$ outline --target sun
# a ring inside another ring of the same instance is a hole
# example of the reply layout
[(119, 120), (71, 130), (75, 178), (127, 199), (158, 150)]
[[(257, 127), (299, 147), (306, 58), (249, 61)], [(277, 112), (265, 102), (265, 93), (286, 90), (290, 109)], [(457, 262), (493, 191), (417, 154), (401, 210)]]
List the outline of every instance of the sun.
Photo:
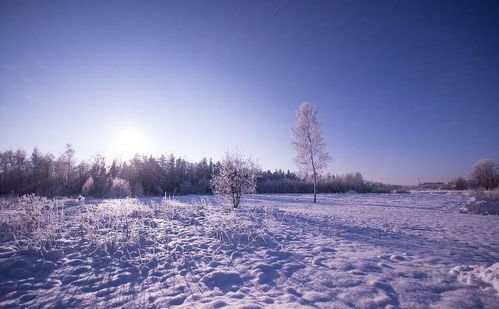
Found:
[(119, 129), (114, 132), (112, 139), (112, 149), (115, 157), (122, 159), (130, 159), (136, 154), (146, 153), (147, 151), (146, 147), (147, 147), (146, 135), (137, 128), (132, 126), (128, 126)]

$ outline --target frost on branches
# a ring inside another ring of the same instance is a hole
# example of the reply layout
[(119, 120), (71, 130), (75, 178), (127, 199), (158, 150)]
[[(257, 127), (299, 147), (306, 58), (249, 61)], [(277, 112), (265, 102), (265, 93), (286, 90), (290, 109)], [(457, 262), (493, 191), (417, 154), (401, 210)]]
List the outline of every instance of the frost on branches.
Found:
[(214, 193), (219, 195), (223, 201), (233, 206), (233, 208), (238, 208), (245, 194), (256, 193), (256, 180), (258, 167), (252, 160), (236, 153), (226, 153), (218, 171), (213, 177), (211, 181), (211, 185)]
[(314, 107), (310, 104), (305, 102), (300, 105), (297, 112), (297, 117), (295, 125), (291, 128), (293, 135), (293, 140), (292, 142), (297, 154), (295, 160), (300, 169), (306, 174), (312, 173), (314, 188), (314, 203), (316, 203), (316, 188), (318, 175), (322, 170), (326, 168), (330, 158), (329, 154), (325, 150), (325, 144), (320, 123), (317, 118), (317, 113)]

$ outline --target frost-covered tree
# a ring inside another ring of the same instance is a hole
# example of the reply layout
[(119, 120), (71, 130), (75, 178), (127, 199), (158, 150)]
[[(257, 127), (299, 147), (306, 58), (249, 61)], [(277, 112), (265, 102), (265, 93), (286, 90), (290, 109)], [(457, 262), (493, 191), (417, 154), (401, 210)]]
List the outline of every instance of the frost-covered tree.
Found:
[(91, 195), (94, 190), (95, 187), (93, 178), (90, 176), (86, 181), (82, 187), (81, 193), (83, 194), (81, 195), (87, 196)]
[(258, 167), (250, 158), (247, 158), (237, 153), (226, 153), (226, 154), (222, 161), (218, 170), (213, 177), (211, 181), (211, 185), (214, 193), (220, 195), (223, 199), (225, 201), (231, 204), (233, 208), (238, 208), (245, 194), (256, 193), (256, 183)]
[(132, 193), (129, 182), (123, 179), (118, 178), (114, 178), (112, 181), (110, 190), (109, 191), (109, 196), (115, 198), (121, 198), (128, 197), (132, 195)]
[(325, 150), (325, 144), (320, 123), (317, 118), (317, 110), (310, 104), (306, 102), (300, 105), (297, 112), (297, 116), (295, 124), (291, 129), (293, 136), (293, 140), (292, 142), (296, 151), (296, 156), (295, 160), (300, 170), (307, 174), (311, 173), (313, 180), (314, 202), (316, 204), (317, 182), (320, 172), (326, 168), (330, 158), (329, 154)]
[(474, 164), (472, 167), (472, 178), (476, 183), (478, 187), (481, 187), (487, 190), (493, 189), (498, 186), (499, 178), (499, 169), (497, 164), (494, 160), (490, 159), (482, 159)]
[(64, 178), (65, 178), (66, 186), (70, 187), (72, 180), (72, 171), (74, 163), (75, 150), (73, 150), (72, 145), (68, 143), (65, 150), (64, 155), (63, 155), (66, 167), (66, 174)]

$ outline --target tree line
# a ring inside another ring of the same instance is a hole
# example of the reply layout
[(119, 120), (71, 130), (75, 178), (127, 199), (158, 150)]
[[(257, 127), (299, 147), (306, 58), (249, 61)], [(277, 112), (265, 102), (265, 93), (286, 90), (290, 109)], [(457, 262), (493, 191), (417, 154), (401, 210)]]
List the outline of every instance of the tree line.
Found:
[[(75, 151), (70, 144), (67, 144), (64, 152), (57, 156), (50, 153), (43, 153), (36, 147), (29, 156), (23, 149), (16, 150), (0, 151), (0, 195), (20, 195), (32, 193), (43, 196), (75, 196), (79, 194), (98, 197), (108, 197), (124, 195), (141, 196), (152, 196), (198, 194), (212, 194), (210, 181), (220, 170), (221, 164), (205, 158), (197, 162), (190, 162), (173, 154), (157, 156), (138, 155), (127, 161), (114, 160), (111, 164), (106, 164), (104, 156), (96, 155), (89, 162), (76, 160)], [(288, 171), (277, 170), (273, 171), (257, 169), (256, 192), (261, 193), (314, 193), (314, 179)], [(377, 183), (365, 181), (359, 172), (343, 175), (333, 175), (317, 176), (316, 188), (318, 192), (325, 193), (344, 192), (352, 190), (360, 192), (388, 192), (396, 187)]]
[(24, 150), (0, 152), (0, 195), (20, 195), (30, 193), (46, 196), (71, 195), (85, 194), (95, 196), (105, 196), (110, 192), (114, 179), (124, 180), (130, 188), (132, 194), (137, 196), (146, 195), (181, 194), (210, 194), (209, 181), (218, 164), (204, 158), (198, 162), (190, 162), (172, 155), (168, 156), (163, 155), (158, 158), (151, 156), (137, 155), (128, 161), (121, 162), (115, 159), (109, 166), (102, 155), (95, 155), (89, 163), (84, 161), (78, 162), (75, 158), (75, 152), (71, 145), (67, 144), (64, 152), (57, 157), (50, 153), (43, 154), (36, 147), (29, 157)]

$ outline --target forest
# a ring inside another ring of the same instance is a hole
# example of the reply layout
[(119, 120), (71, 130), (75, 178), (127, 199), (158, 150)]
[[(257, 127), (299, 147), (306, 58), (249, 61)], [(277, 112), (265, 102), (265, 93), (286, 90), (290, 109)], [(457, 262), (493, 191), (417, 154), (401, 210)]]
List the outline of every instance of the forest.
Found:
[[(190, 162), (180, 157), (176, 157), (172, 154), (157, 157), (137, 154), (131, 159), (123, 162), (115, 160), (108, 164), (102, 155), (96, 155), (88, 162), (76, 160), (75, 151), (71, 144), (67, 144), (64, 152), (58, 156), (48, 153), (43, 153), (36, 147), (29, 156), (25, 150), (19, 149), (15, 151), (9, 150), (0, 152), (0, 195), (14, 195), (33, 194), (50, 197), (57, 196), (75, 196), (79, 195), (99, 197), (150, 196), (201, 194), (212, 194), (210, 180), (220, 167), (220, 163), (204, 158), (198, 162)], [(257, 193), (313, 193), (313, 181), (308, 177), (291, 171), (273, 170), (259, 170), (257, 174)], [(351, 190), (359, 192), (389, 192), (399, 187), (365, 180), (359, 172), (340, 175), (327, 174), (320, 177), (317, 186), (318, 192), (325, 193), (346, 192)]]

